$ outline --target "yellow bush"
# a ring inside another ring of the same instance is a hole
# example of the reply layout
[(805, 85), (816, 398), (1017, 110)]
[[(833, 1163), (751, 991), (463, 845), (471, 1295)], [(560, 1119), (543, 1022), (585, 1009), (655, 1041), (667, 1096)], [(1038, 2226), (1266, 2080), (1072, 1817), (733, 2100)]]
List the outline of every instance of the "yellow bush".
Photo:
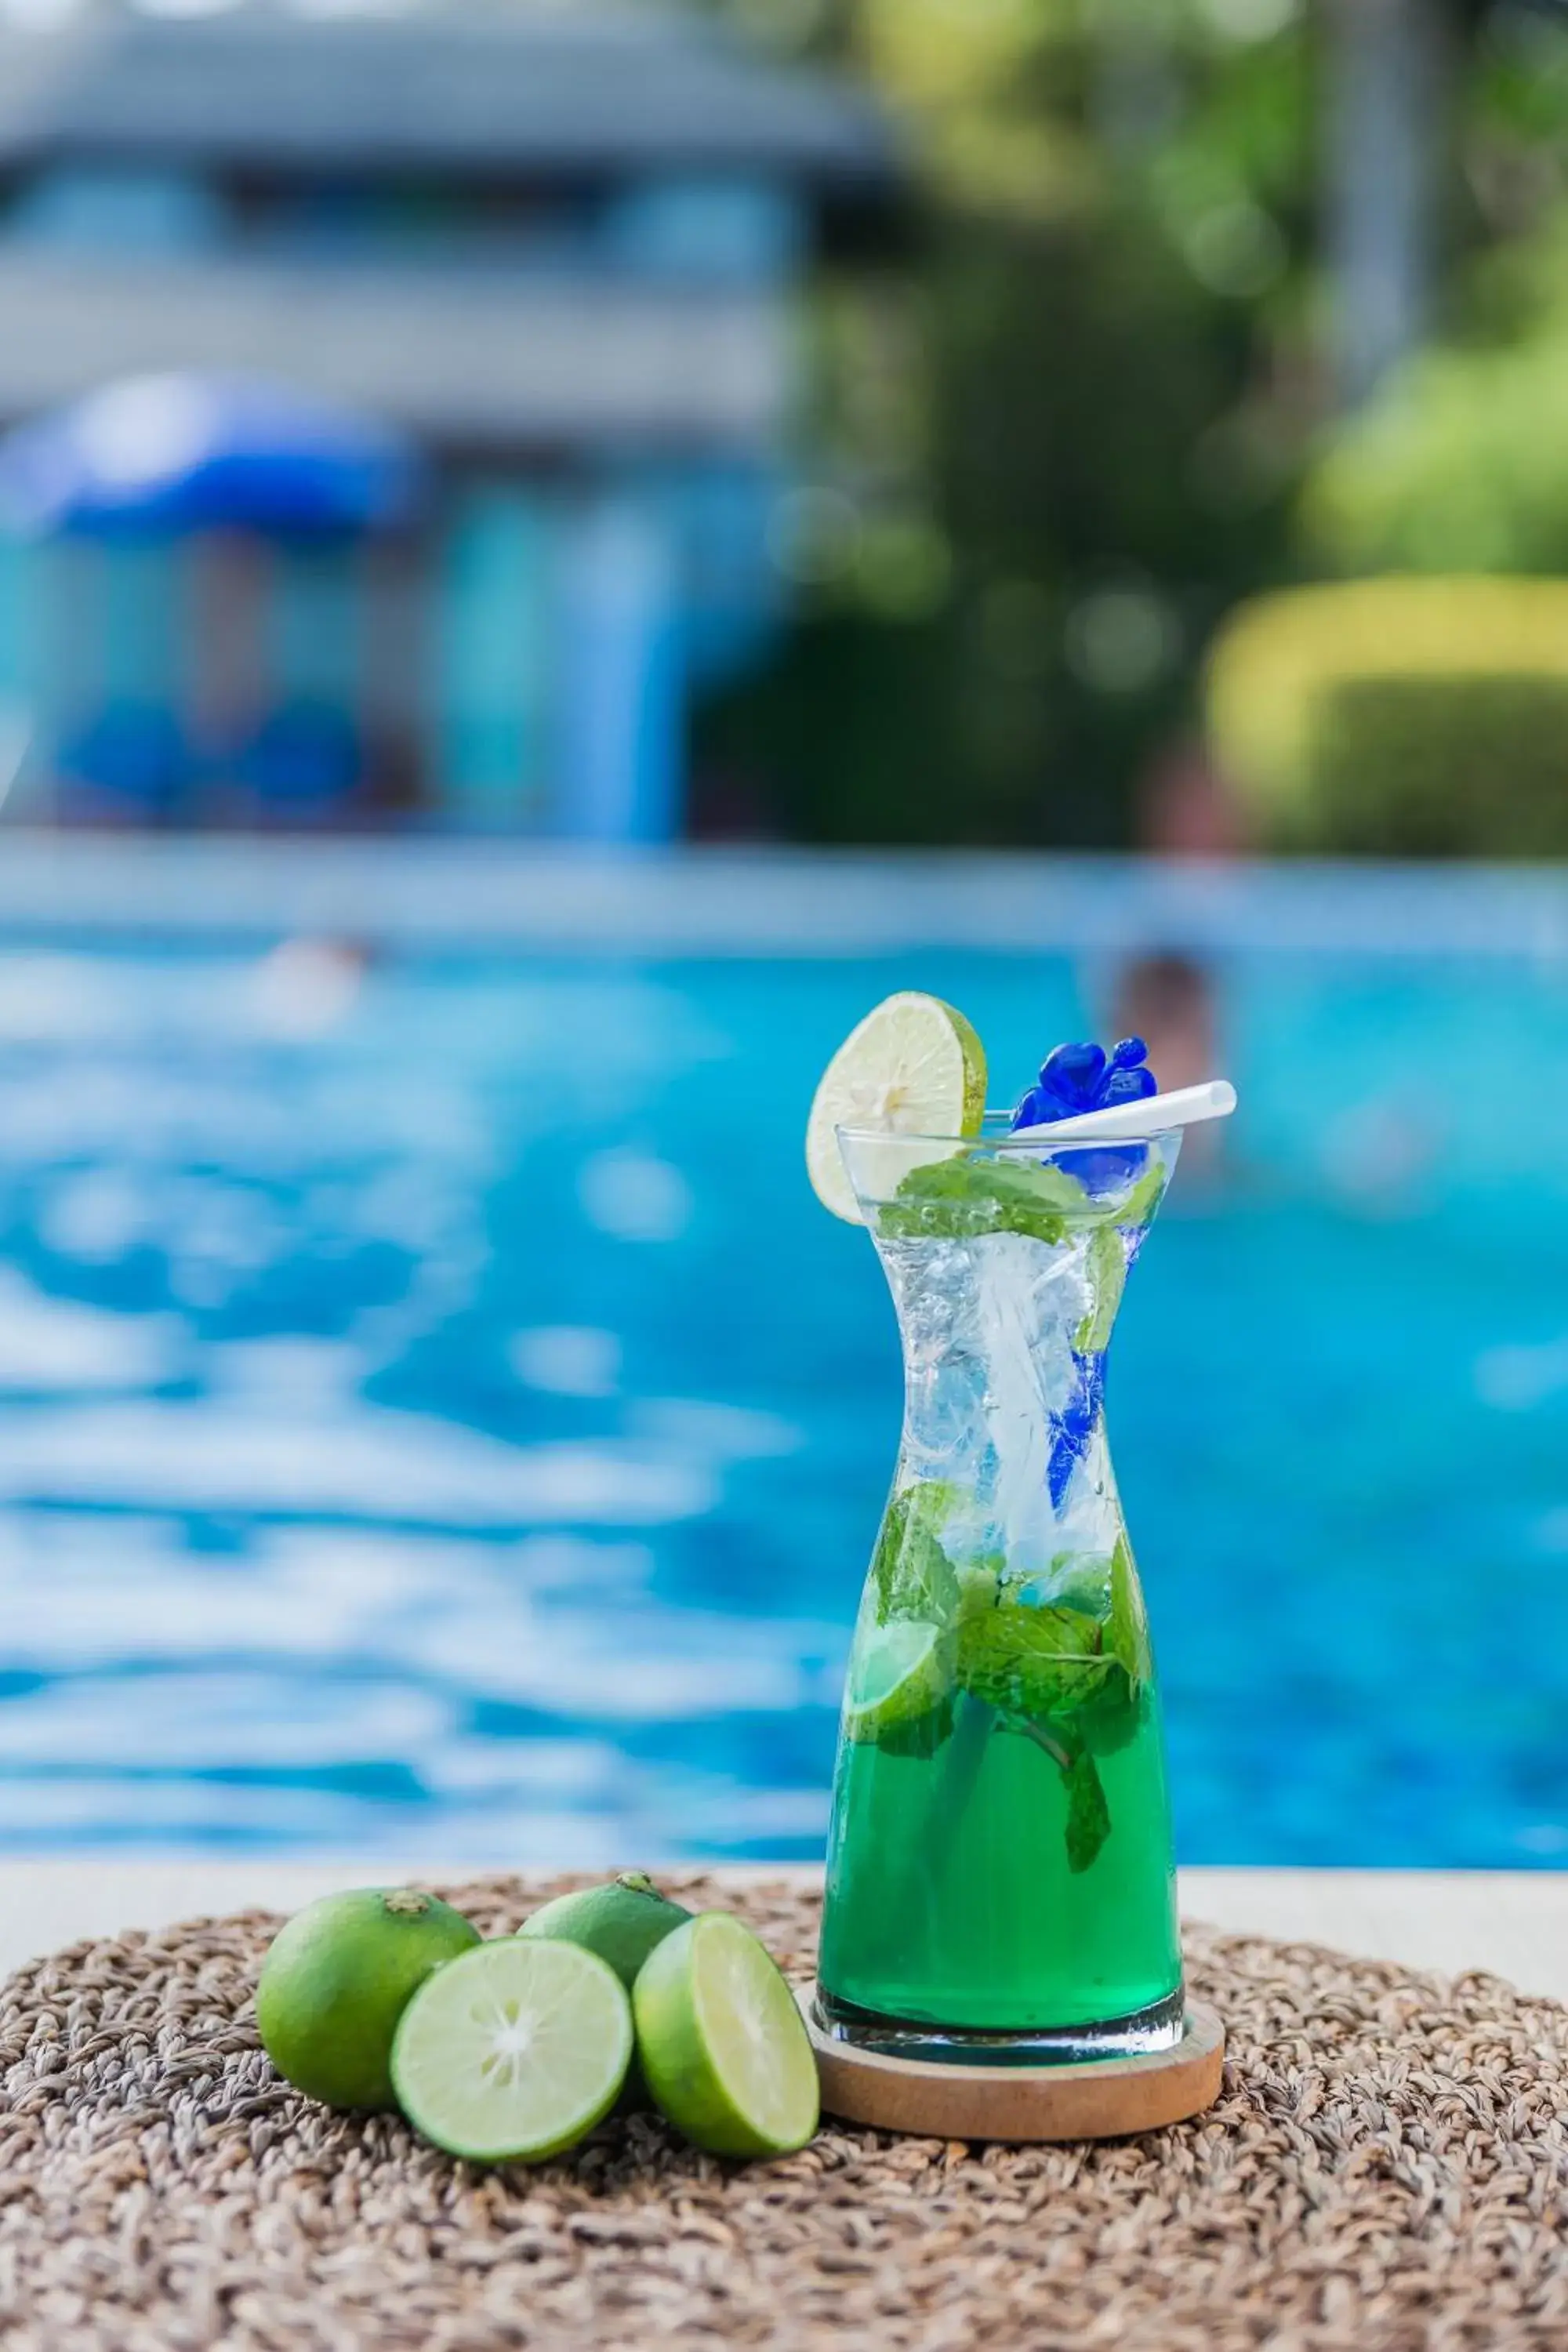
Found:
[(1211, 655), (1207, 684), (1208, 723), (1213, 754), (1270, 846), (1392, 855), (1568, 856), (1568, 582), (1480, 577), (1393, 576), (1280, 593), (1242, 606), (1221, 632)]

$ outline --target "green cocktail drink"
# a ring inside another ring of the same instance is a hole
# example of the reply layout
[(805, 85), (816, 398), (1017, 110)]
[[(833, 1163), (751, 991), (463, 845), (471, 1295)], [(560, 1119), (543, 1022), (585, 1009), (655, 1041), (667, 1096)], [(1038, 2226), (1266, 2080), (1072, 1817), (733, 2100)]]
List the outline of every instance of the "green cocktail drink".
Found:
[(843, 1162), (894, 1295), (905, 1359), (906, 1404), (900, 1458), (864, 1591), (848, 1666), (829, 1845), (817, 2005), (841, 2038), (918, 2056), (1068, 2059), (1165, 2049), (1182, 2037), (1183, 1986), (1160, 1710), (1143, 1601), (1111, 1470), (1102, 1416), (1106, 1354), (1124, 1286), (1175, 1162), (1177, 1138), (1157, 1134), (1099, 1152), (1014, 1135), (989, 1118), (974, 1134), (914, 1136), (885, 1125), (839, 1128)]
[(954, 1780), (966, 1775), (961, 1755), (921, 1760), (887, 1756), (873, 1747), (848, 1747), (840, 1769), (836, 1852), (856, 1857), (851, 1872), (835, 1869), (822, 1959), (823, 1979), (838, 2001), (869, 2015), (964, 2031), (1027, 2034), (1136, 2016), (1166, 2002), (1181, 1979), (1168, 1880), (1170, 1832), (1158, 1723), (1151, 1710), (1127, 1751), (1100, 1767), (1105, 1804), (1117, 1827), (1092, 1864), (1074, 1874), (1062, 1862), (1070, 1810), (1056, 1766), (1025, 1738), (987, 1738), (979, 1767), (959, 1800), (964, 1818), (950, 1832)]
[(1152, 1688), (1136, 1706), (1126, 1744), (1094, 1759), (1100, 1799), (1078, 1800), (1071, 1765), (1064, 1772), (1053, 1739), (1018, 1731), (971, 1696), (960, 1701), (952, 1735), (929, 1758), (847, 1738), (840, 1757), (821, 1974), (836, 2002), (867, 2016), (963, 2032), (1063, 2034), (1159, 2011), (1181, 1984), (1170, 1876), (1170, 1824), (1157, 1705)]

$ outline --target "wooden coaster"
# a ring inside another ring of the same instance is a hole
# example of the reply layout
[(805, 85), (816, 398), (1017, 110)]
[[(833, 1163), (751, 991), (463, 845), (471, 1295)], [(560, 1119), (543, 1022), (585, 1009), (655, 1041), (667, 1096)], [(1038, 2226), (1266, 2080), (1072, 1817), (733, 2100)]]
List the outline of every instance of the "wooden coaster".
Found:
[(799, 1995), (818, 2063), (824, 2107), (842, 2119), (914, 2136), (1017, 2143), (1098, 2139), (1142, 2134), (1187, 2119), (1207, 2108), (1219, 2095), (1225, 2052), (1225, 2030), (1215, 2011), (1202, 2003), (1188, 2004), (1184, 2039), (1169, 2052), (1038, 2067), (915, 2061), (863, 2051), (828, 2036), (813, 2017), (814, 1992)]

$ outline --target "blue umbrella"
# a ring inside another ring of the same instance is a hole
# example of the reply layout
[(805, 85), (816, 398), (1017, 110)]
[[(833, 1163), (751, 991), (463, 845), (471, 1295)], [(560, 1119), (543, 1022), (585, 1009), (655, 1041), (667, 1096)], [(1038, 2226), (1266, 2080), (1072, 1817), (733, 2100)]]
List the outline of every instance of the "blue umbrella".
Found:
[(373, 531), (395, 527), (410, 518), (418, 499), (421, 467), (416, 448), (402, 435), (358, 413), (263, 380), (183, 373), (126, 379), (16, 428), (0, 445), (0, 511), (16, 526), (33, 532), (192, 531), (242, 527), (274, 534)]

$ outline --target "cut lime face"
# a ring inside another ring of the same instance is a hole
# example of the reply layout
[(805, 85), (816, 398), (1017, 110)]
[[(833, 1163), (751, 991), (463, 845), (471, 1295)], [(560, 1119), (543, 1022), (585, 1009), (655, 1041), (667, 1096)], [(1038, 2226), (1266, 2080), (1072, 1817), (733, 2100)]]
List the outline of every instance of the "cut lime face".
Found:
[(978, 1133), (985, 1107), (986, 1065), (981, 1040), (964, 1017), (941, 999), (906, 991), (887, 998), (864, 1018), (833, 1056), (819, 1084), (808, 1119), (806, 1150), (808, 1175), (818, 1198), (831, 1212), (850, 1223), (863, 1221), (839, 1149), (837, 1131), (841, 1127), (913, 1136), (956, 1137)]
[(626, 1988), (607, 1963), (577, 1944), (542, 1938), (490, 1941), (465, 1954), (428, 1979), (403, 2014), (392, 2049), (392, 2076), (399, 2106), (416, 2129), (447, 2152), (479, 2162), (540, 2161), (572, 2147), (611, 2110), (626, 2077), (634, 2048), (631, 2012)]
[(820, 2116), (816, 2059), (794, 1995), (769, 1953), (752, 1934), (728, 1913), (700, 1914), (659, 1944), (639, 1973), (633, 1997), (639, 2053), (649, 2087), (665, 2116), (700, 2148), (731, 2157), (765, 2157), (793, 2152), (812, 2138)]
[(857, 1649), (846, 1718), (846, 1735), (855, 1741), (876, 1741), (890, 1730), (926, 1715), (940, 1703), (950, 1686), (952, 1642), (934, 1625), (900, 1618), (874, 1630)]

